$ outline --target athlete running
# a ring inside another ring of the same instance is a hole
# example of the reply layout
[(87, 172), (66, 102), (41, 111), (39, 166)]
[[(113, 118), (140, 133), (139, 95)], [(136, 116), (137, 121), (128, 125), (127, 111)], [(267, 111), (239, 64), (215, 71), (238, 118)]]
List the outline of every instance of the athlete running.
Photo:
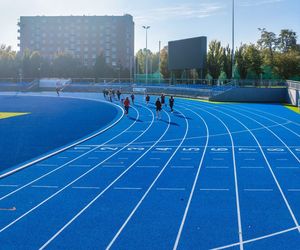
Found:
[(128, 97), (127, 96), (124, 102), (125, 115), (128, 115), (129, 111), (130, 103), (130, 101)]
[(171, 96), (169, 100), (169, 104), (171, 111), (172, 112), (173, 112), (174, 100), (173, 96)]
[(131, 95), (132, 104), (134, 105), (134, 101), (135, 97), (133, 93)]
[(145, 99), (146, 101), (147, 106), (150, 100), (150, 96), (147, 94)]
[(160, 112), (162, 108), (162, 103), (161, 103), (159, 98), (158, 97), (155, 104), (156, 108), (156, 118), (159, 119), (161, 118), (161, 116)]

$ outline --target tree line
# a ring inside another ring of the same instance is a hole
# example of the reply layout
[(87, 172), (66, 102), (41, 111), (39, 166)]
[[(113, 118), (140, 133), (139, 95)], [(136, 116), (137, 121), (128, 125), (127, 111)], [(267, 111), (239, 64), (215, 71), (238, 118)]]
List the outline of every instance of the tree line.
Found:
[[(263, 28), (259, 29), (260, 37), (258, 41), (254, 44), (241, 44), (235, 48), (234, 59), (233, 78), (238, 79), (291, 79), (300, 80), (300, 46), (297, 42), (297, 34), (291, 30), (287, 29), (282, 29), (278, 35)], [(81, 61), (75, 58), (71, 54), (60, 52), (55, 54), (53, 60), (49, 61), (42, 57), (39, 52), (26, 50), (22, 55), (17, 52), (12, 50), (10, 46), (0, 45), (0, 78), (17, 77), (22, 73), (23, 78), (54, 77), (93, 78), (130, 78), (130, 73), (128, 69), (124, 69), (120, 66), (114, 68), (107, 64), (103, 55), (98, 56), (93, 67), (84, 66)], [(200, 78), (200, 76), (210, 79), (228, 79), (232, 77), (232, 52), (229, 46), (222, 46), (221, 42), (213, 39), (209, 44), (207, 54), (206, 67), (200, 75), (199, 69), (189, 70), (188, 75), (193, 78)], [(178, 70), (171, 73), (168, 69), (168, 47), (166, 46), (159, 52), (154, 53), (149, 50), (142, 49), (137, 52), (135, 58), (135, 74), (145, 74), (145, 65), (146, 53), (148, 60), (148, 74), (156, 73), (160, 73), (164, 79), (168, 79), (172, 76), (178, 78), (183, 77), (183, 71)]]

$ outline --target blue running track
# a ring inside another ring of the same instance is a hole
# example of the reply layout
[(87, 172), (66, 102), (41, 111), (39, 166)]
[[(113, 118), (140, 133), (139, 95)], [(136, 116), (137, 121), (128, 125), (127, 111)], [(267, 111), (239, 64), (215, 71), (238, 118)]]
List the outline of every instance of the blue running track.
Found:
[[(147, 106), (142, 97), (137, 97), (136, 105), (131, 107), (128, 117), (124, 116), (119, 120), (123, 113), (115, 106), (120, 104), (116, 100), (114, 104), (106, 103), (105, 108), (117, 111), (101, 125), (92, 120), (90, 130), (86, 129), (86, 137), (118, 121), (114, 126), (90, 138), (0, 180), (0, 249), (241, 249), (271, 249), (300, 250), (300, 116), (280, 105), (252, 104), (215, 104), (185, 99), (175, 98), (175, 110), (172, 114), (168, 107), (164, 107), (161, 119), (157, 121), (153, 101)], [(89, 117), (73, 108), (89, 110), (98, 108), (95, 102), (82, 100), (82, 98), (101, 100), (100, 94), (63, 94), (66, 98), (55, 98), (71, 117), (73, 112), (84, 119)], [(15, 98), (39, 99), (52, 103), (46, 95), (54, 95), (49, 93), (39, 97), (22, 94)], [(57, 112), (44, 114), (50, 120), (56, 119)], [(82, 134), (76, 139), (72, 138), (66, 144), (84, 138)], [(110, 111), (102, 111), (102, 115), (111, 115)], [(45, 140), (52, 136), (44, 133)], [(81, 129), (86, 125), (79, 123)], [(2, 139), (0, 145), (5, 148)]]

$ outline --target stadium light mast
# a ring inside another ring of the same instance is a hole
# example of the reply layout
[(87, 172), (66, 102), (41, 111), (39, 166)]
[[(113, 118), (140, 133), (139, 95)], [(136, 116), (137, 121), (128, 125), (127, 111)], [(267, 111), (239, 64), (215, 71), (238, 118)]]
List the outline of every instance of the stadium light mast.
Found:
[(234, 79), (234, 60), (235, 54), (234, 47), (235, 29), (235, 4), (234, 0), (232, 0), (232, 79)]
[(146, 33), (146, 58), (145, 56), (146, 64), (145, 62), (146, 67), (145, 71), (146, 77), (146, 85), (148, 81), (148, 53), (147, 38), (147, 32), (150, 27), (151, 26), (141, 26), (145, 29)]

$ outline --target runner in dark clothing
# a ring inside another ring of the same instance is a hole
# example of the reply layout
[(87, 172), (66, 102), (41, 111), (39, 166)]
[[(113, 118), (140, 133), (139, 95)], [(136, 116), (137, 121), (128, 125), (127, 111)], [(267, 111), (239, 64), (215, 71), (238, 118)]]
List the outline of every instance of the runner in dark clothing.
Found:
[(159, 119), (161, 118), (161, 116), (160, 112), (162, 108), (162, 104), (159, 99), (158, 97), (155, 104), (156, 108), (156, 118)]
[(174, 100), (173, 96), (171, 96), (169, 100), (169, 105), (171, 109), (171, 112), (173, 112)]
[(146, 99), (145, 97), (146, 102), (147, 106), (150, 100), (150, 97), (147, 93)]
[(117, 94), (118, 100), (119, 102), (120, 100), (121, 93), (120, 90), (117, 90)]
[(131, 95), (132, 104), (134, 105), (134, 101), (135, 97), (133, 93)]
[(127, 116), (129, 112), (130, 102), (128, 97), (127, 96), (124, 102), (125, 115), (126, 114)]
[(165, 95), (163, 93), (161, 96), (161, 102), (162, 106), (165, 105)]

